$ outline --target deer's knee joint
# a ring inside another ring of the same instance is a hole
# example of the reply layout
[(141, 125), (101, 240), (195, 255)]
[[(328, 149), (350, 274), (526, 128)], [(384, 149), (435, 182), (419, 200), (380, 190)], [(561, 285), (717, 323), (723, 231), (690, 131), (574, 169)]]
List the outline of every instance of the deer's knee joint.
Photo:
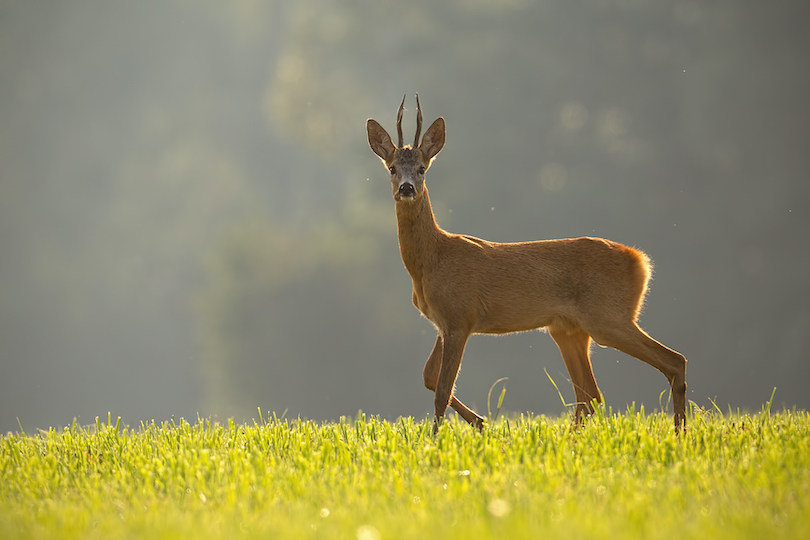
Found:
[(439, 372), (435, 370), (426, 365), (423, 371), (423, 381), (426, 388), (430, 390), (435, 392), (437, 384)]
[(434, 379), (430, 379), (426, 374), (424, 377), (424, 384), (427, 389), (435, 392), (436, 386), (436, 380)]

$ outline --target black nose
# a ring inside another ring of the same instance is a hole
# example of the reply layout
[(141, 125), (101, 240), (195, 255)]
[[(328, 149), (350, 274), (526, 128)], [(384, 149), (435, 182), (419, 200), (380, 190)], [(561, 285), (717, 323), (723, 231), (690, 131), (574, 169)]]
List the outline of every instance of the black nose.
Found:
[(400, 196), (411, 197), (415, 196), (415, 189), (412, 183), (405, 182), (400, 185), (398, 192), (399, 191)]

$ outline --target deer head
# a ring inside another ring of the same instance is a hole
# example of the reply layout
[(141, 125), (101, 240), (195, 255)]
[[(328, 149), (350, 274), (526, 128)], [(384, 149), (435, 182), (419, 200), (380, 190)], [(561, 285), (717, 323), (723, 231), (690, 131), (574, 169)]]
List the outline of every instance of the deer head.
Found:
[(368, 141), (371, 148), (381, 159), (390, 173), (393, 194), (395, 201), (412, 201), (420, 197), (424, 190), (425, 174), (434, 159), (444, 146), (446, 128), (444, 119), (440, 117), (433, 122), (419, 144), (422, 121), (422, 114), (417, 93), (417, 125), (413, 145), (404, 145), (403, 140), (401, 122), (404, 109), (405, 95), (397, 112), (397, 123), (398, 145), (394, 145), (390, 136), (376, 120), (369, 118), (367, 122)]

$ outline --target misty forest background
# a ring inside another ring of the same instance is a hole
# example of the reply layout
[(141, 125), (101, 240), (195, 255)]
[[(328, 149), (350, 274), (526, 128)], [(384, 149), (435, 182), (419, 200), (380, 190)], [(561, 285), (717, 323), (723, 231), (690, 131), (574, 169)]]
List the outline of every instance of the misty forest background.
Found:
[[(798, 2), (615, 0), (291, 1), (0, 2), (0, 431), (64, 425), (111, 412), (133, 425), (148, 419), (254, 417), (258, 408), (325, 421), (362, 411), (388, 418), (432, 413), (432, 394), (422, 386), (421, 371), (436, 334), (411, 304), (411, 282), (400, 260), (387, 172), (366, 145), (365, 119), (373, 116), (393, 133), (396, 107), (407, 92), (404, 131), (414, 133), (414, 93), (419, 92), (427, 124), (441, 114), (448, 123), (447, 145), (427, 176), (438, 222), (447, 230), (503, 242), (594, 235), (640, 247), (654, 259), (656, 272), (640, 324), (654, 337), (688, 357), (689, 398), (700, 405), (758, 409), (776, 387), (776, 404), (808, 408), (810, 372), (810, 105), (810, 3)], [(499, 377), (508, 377), (505, 409), (558, 415), (564, 410), (544, 368), (572, 402), (574, 398), (557, 348), (547, 334), (471, 338), (458, 384), (460, 397), (485, 413), (487, 390)], [(633, 401), (657, 408), (667, 380), (652, 368), (615, 350), (594, 349), (594, 370), (609, 405), (620, 410)]]

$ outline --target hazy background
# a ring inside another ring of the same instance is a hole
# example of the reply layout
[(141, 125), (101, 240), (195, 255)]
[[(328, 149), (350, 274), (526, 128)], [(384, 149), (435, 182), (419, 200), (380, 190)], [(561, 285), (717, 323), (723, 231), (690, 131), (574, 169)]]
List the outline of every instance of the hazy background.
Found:
[[(432, 414), (433, 395), (422, 386), (421, 371), (436, 334), (411, 304), (411, 281), (400, 260), (388, 175), (366, 144), (365, 119), (372, 116), (394, 133), (396, 106), (408, 92), (405, 133), (413, 134), (414, 92), (420, 92), (426, 124), (443, 115), (448, 123), (447, 145), (427, 177), (437, 218), (443, 228), (500, 242), (597, 235), (639, 247), (652, 256), (657, 268), (641, 324), (653, 337), (688, 356), (689, 398), (699, 405), (759, 409), (777, 386), (776, 404), (809, 408), (810, 371), (810, 105), (810, 6), (805, 2), (615, 0), (587, 1), (229, 1), (0, 1), (0, 431), (64, 425), (111, 412), (133, 426), (148, 419), (257, 417), (256, 409), (324, 420), (363, 411), (388, 417)], [(564, 364), (550, 336), (534, 332), (515, 336), (471, 338), (458, 384), (460, 398), (486, 413), (486, 392), (497, 378), (508, 376), (505, 409), (559, 415), (564, 410), (544, 368), (573, 402)], [(593, 355), (595, 373), (609, 405), (621, 410), (632, 401), (656, 408), (667, 380), (653, 368), (618, 352), (596, 348)]]

